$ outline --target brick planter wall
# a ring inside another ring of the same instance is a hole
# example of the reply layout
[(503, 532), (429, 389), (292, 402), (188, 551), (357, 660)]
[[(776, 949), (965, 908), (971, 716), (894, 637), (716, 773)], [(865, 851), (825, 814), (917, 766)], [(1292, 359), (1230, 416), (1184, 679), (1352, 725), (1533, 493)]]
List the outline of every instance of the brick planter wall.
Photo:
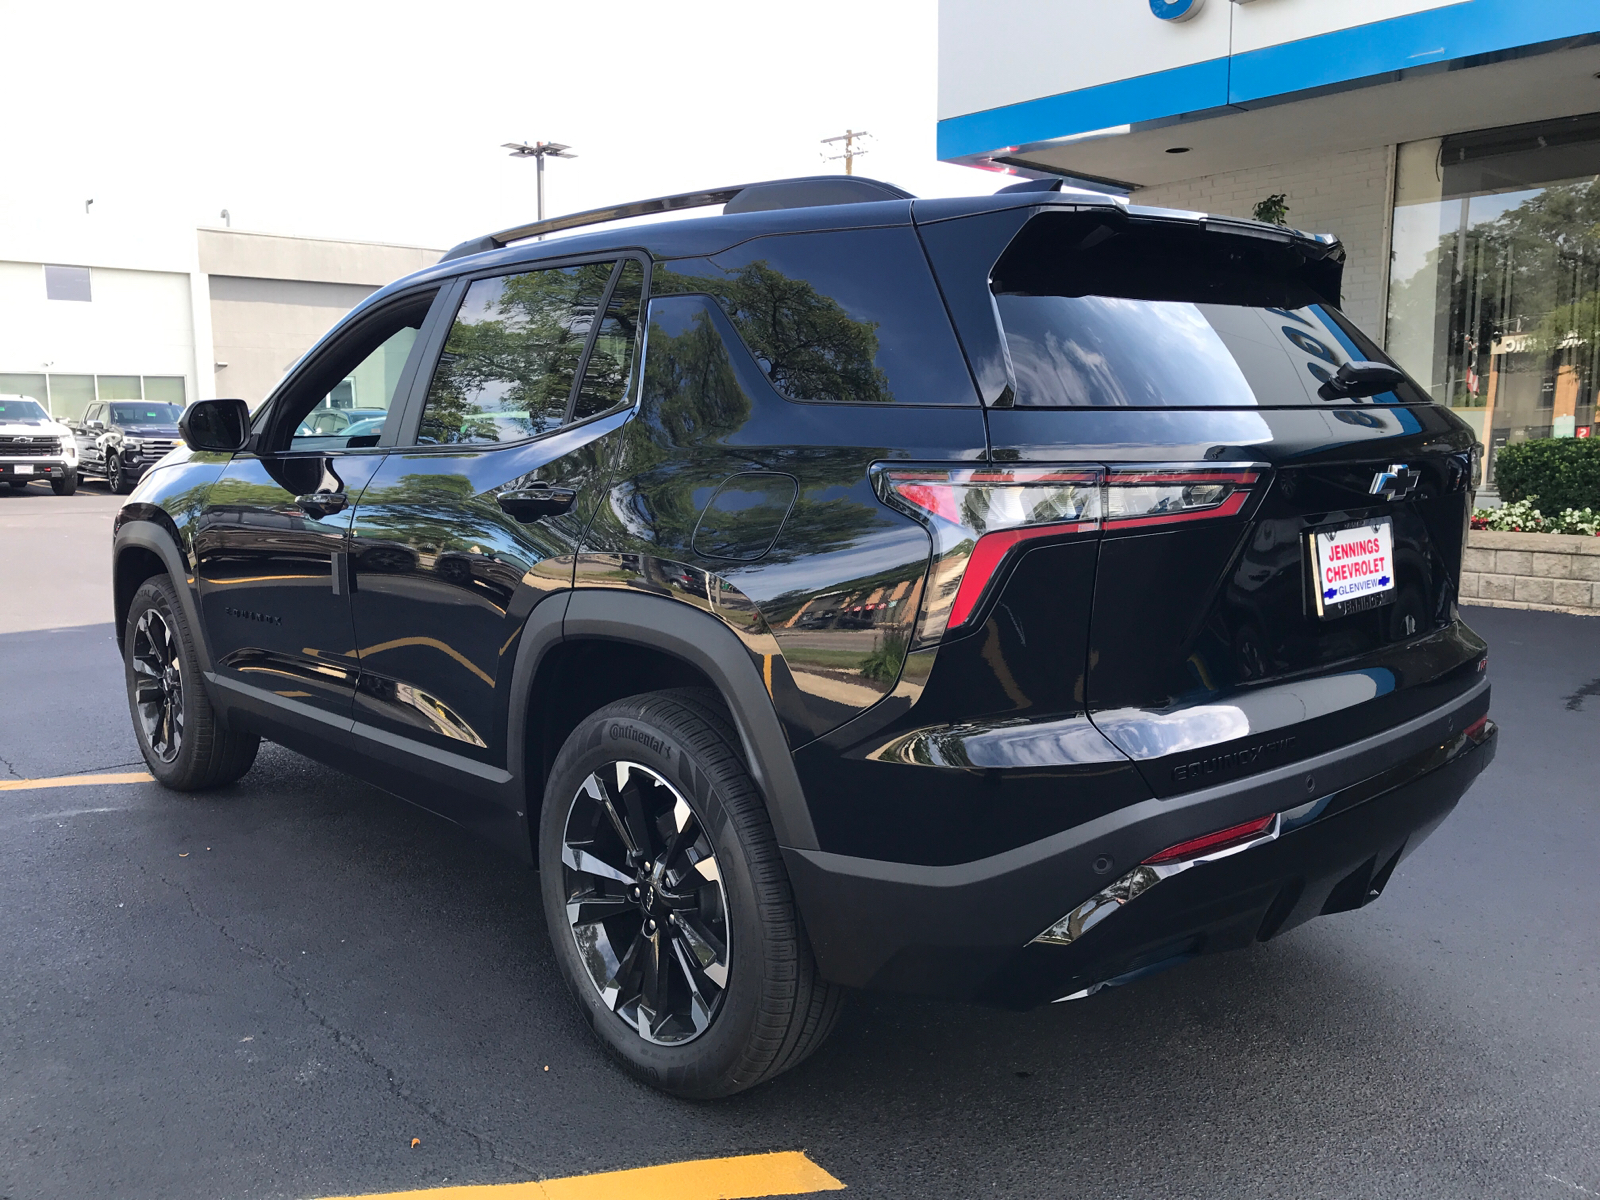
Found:
[(1600, 616), (1600, 537), (1548, 534), (1510, 533), (1474, 530), (1469, 531), (1463, 566), (1460, 596), (1462, 604), (1556, 611)]

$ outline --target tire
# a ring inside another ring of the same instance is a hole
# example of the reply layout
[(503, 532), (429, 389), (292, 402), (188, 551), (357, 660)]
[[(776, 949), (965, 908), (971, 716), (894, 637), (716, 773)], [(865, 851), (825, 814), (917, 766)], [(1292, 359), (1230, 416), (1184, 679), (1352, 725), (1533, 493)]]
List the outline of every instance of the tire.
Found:
[(12, 491), (19, 492), (24, 491), (31, 480), (14, 478), (6, 481), (9, 487)]
[(194, 640), (169, 577), (160, 574), (145, 581), (133, 596), (122, 640), (127, 692), (137, 743), (152, 774), (161, 784), (178, 791), (195, 791), (222, 786), (243, 776), (254, 762), (260, 738), (221, 727), (205, 690)]
[(77, 486), (77, 476), (75, 472), (68, 472), (61, 479), (51, 479), (51, 487), (56, 496), (69, 496), (75, 493)]
[(133, 478), (124, 470), (120, 456), (112, 455), (107, 459), (106, 477), (111, 490), (116, 494), (125, 495), (131, 493), (136, 485), (137, 480)]
[[(738, 750), (739, 740), (714, 692), (686, 690), (645, 693), (608, 705), (584, 719), (564, 743), (548, 778), (538, 832), (541, 888), (556, 959), (581, 1011), (605, 1049), (637, 1078), (674, 1095), (698, 1099), (722, 1097), (747, 1089), (798, 1064), (825, 1040), (841, 1013), (845, 990), (820, 980), (763, 801)], [(665, 961), (664, 986), (652, 985), (652, 965)]]

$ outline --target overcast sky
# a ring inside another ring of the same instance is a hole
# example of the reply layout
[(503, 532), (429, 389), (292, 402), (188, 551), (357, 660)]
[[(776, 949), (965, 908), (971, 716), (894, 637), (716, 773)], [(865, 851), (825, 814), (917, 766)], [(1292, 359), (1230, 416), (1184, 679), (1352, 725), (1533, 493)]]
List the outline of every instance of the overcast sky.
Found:
[(821, 162), (819, 140), (851, 127), (875, 134), (856, 170), (926, 196), (989, 192), (1010, 179), (935, 161), (936, 0), (818, 0), (783, 4), (698, 0), (559, 4), (538, 0), (443, 0), (434, 4), (288, 0), (265, 3), (52, 3), (0, 0), (0, 43), (7, 47), (0, 125), (0, 220), (79, 214), (92, 196), (94, 215), (117, 221), (218, 225), (226, 207), (236, 228), (443, 246), (533, 218), (535, 164), (509, 158), (500, 143), (525, 140), (566, 141), (580, 157), (548, 165), (546, 211), (552, 214), (628, 199), (767, 178), (841, 171), (842, 164)]

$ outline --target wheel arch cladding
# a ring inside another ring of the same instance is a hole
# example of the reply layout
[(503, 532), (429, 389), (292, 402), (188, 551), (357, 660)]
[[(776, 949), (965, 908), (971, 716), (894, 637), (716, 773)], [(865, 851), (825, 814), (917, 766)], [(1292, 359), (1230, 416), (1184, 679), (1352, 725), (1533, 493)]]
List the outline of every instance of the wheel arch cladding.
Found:
[[(675, 600), (608, 589), (575, 591), (565, 617), (564, 641), (638, 648), (648, 653), (652, 669), (662, 669), (671, 686), (710, 686), (719, 694), (739, 735), (743, 755), (761, 793), (780, 845), (812, 849), (818, 846), (809, 810), (777, 714), (758, 668), (734, 632), (716, 618)], [(661, 686), (653, 683), (648, 687), (628, 687), (625, 695)], [(535, 680), (536, 693), (546, 690)]]
[(195, 648), (205, 672), (213, 670), (208, 635), (199, 613), (184, 557), (173, 535), (165, 526), (147, 518), (123, 521), (115, 534), (113, 548), (113, 595), (115, 630), (119, 646), (133, 595), (145, 580), (164, 572), (171, 577), (186, 620), (194, 636)]

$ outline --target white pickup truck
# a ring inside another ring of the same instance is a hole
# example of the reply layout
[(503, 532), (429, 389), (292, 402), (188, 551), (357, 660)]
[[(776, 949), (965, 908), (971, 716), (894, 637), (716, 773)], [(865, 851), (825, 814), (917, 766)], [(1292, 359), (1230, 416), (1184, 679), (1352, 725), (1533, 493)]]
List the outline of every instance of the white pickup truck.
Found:
[(36, 400), (16, 395), (0, 395), (0, 479), (14, 490), (21, 490), (35, 479), (48, 479), (56, 495), (70, 495), (75, 491), (77, 480), (77, 448), (71, 429), (54, 421)]

